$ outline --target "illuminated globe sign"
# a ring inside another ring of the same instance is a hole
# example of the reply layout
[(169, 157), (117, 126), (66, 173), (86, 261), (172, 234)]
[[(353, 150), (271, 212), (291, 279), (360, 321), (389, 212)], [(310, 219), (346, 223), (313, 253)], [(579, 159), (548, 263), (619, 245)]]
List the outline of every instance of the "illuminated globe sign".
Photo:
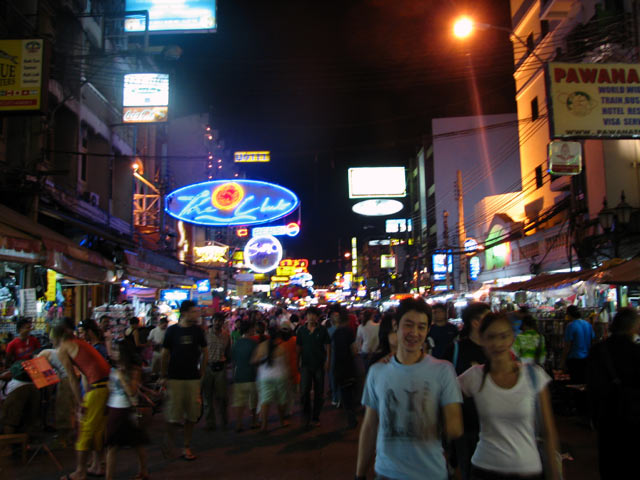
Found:
[(167, 195), (165, 202), (165, 211), (170, 215), (179, 220), (190, 223), (207, 226), (249, 225), (267, 223), (285, 216), (295, 210), (299, 204), (297, 196), (291, 191), (279, 185), (260, 181), (248, 180), (216, 180), (190, 185), (176, 190)]
[(353, 205), (352, 210), (358, 214), (368, 216), (383, 216), (395, 214), (403, 209), (403, 205), (400, 201), (388, 199), (373, 199), (369, 200), (364, 200)]
[(275, 269), (279, 264), (283, 255), (282, 247), (279, 241), (274, 236), (263, 236), (261, 237), (255, 237), (251, 238), (244, 248), (244, 263), (251, 268), (254, 272), (261, 273), (266, 273)]

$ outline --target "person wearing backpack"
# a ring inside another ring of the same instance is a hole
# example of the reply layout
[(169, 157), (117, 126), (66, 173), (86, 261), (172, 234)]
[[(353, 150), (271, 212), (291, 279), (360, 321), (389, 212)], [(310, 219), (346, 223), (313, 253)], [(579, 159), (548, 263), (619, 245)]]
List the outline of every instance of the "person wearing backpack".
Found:
[(640, 346), (633, 341), (634, 337), (640, 333), (640, 317), (633, 308), (622, 308), (615, 315), (611, 325), (611, 336), (593, 347), (588, 358), (586, 371), (587, 387), (592, 406), (593, 421), (598, 437), (598, 455), (600, 475), (602, 479), (630, 478), (631, 472), (637, 468), (637, 433), (640, 428)]
[(540, 365), (544, 364), (546, 357), (546, 348), (544, 336), (537, 331), (536, 324), (536, 320), (531, 314), (525, 314), (522, 319), (522, 332), (516, 336), (513, 347), (514, 354), (524, 363), (534, 363)]

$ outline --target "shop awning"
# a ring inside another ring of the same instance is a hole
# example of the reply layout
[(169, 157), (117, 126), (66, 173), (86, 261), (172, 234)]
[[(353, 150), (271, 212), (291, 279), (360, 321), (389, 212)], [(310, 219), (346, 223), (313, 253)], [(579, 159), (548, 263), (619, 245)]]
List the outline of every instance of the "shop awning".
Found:
[(19, 263), (37, 263), (41, 258), (42, 244), (38, 239), (23, 233), (3, 223), (0, 223), (0, 260)]
[(605, 269), (596, 271), (589, 279), (589, 280), (605, 284), (621, 285), (640, 284), (640, 258), (635, 258), (619, 264), (611, 266)]
[(529, 280), (521, 282), (517, 282), (499, 287), (492, 287), (491, 292), (506, 292), (529, 291), (538, 291), (545, 290), (578, 281), (579, 277), (585, 273), (583, 272), (565, 272), (567, 273), (547, 274), (541, 274)]
[[(32, 238), (40, 246), (40, 239), (46, 248), (46, 259), (44, 263), (47, 267), (74, 278), (91, 282), (106, 283), (112, 280), (114, 268), (114, 264), (97, 253), (76, 244), (64, 236), (3, 205), (0, 205), (0, 223), (17, 232), (27, 239)], [(35, 244), (29, 244), (31, 248), (35, 248)]]

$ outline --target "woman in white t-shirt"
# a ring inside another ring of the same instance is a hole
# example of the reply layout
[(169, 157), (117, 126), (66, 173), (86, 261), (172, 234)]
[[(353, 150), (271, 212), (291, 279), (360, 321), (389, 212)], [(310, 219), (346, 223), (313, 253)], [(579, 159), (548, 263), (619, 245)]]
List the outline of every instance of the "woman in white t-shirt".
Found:
[(540, 408), (542, 423), (541, 427), (547, 458), (556, 459), (557, 437), (547, 384), (551, 380), (543, 369), (535, 365), (522, 365), (515, 360), (511, 352), (514, 336), (510, 320), (505, 315), (490, 313), (483, 319), (480, 329), (481, 338), (487, 357), (487, 364), (473, 366), (458, 378), (463, 394), (474, 399), (480, 420), (480, 439), (471, 461), (472, 467), (471, 480), (495, 480), (561, 478), (560, 466), (554, 461), (549, 462), (551, 471), (545, 472), (536, 441), (536, 404)]

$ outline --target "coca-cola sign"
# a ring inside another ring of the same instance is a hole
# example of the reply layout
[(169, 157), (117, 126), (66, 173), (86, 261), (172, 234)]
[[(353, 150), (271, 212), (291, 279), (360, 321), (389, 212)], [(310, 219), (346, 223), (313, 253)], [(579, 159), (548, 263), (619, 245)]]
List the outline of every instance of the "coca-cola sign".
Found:
[(123, 123), (148, 123), (163, 122), (167, 121), (168, 107), (164, 106), (165, 107), (123, 107)]

